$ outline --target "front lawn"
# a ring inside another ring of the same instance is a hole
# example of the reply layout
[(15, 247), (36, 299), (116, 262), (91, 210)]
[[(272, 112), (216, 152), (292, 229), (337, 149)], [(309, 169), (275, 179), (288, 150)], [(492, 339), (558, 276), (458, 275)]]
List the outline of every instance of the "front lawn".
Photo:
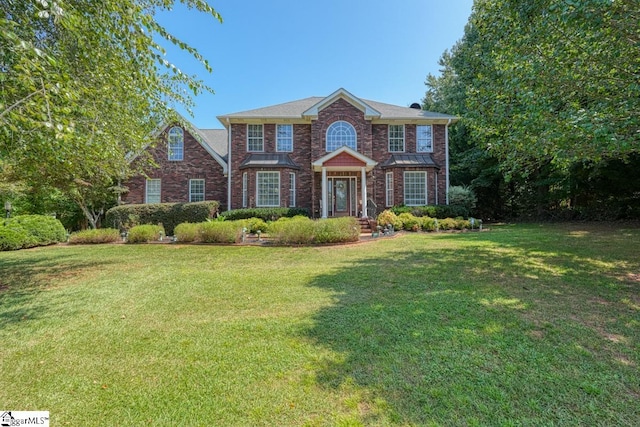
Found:
[(298, 247), (143, 245), (55, 246), (0, 254), (0, 410), (49, 410), (53, 425), (217, 425), (221, 426), (494, 425), (640, 425), (640, 227), (573, 224), (569, 225), (503, 225), (481, 233), (415, 233), (346, 246)]

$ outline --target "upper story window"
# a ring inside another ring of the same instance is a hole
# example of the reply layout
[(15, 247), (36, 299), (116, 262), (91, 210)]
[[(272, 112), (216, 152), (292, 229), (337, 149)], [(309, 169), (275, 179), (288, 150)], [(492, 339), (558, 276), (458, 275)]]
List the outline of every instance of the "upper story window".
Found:
[(276, 146), (276, 151), (281, 152), (293, 152), (293, 125), (289, 124), (279, 124), (277, 126), (276, 135), (277, 139)]
[(251, 151), (260, 152), (264, 151), (263, 124), (247, 124), (247, 151)]
[(417, 152), (433, 152), (433, 134), (432, 125), (418, 125), (416, 128), (417, 148)]
[(389, 152), (405, 152), (405, 138), (404, 125), (389, 125)]
[(168, 160), (173, 161), (182, 161), (184, 156), (184, 131), (179, 127), (173, 127), (169, 130), (168, 137)]
[(337, 121), (332, 123), (327, 130), (326, 137), (326, 149), (329, 153), (343, 146), (346, 146), (354, 150), (357, 150), (357, 134), (355, 128), (349, 123), (345, 121)]

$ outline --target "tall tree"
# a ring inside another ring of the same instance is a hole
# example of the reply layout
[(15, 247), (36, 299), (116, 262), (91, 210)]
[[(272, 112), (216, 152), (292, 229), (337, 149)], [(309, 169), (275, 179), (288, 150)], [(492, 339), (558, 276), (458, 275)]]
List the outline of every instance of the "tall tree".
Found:
[[(210, 72), (210, 65), (196, 50), (167, 32), (153, 17), (158, 10), (171, 10), (176, 0), (97, 0), (88, 2), (83, 0), (0, 0), (0, 160), (15, 173), (14, 177), (35, 184), (42, 182), (60, 189), (77, 201), (89, 219), (102, 207), (92, 206), (111, 185), (114, 178), (126, 176), (129, 170), (128, 156), (149, 144), (152, 131), (171, 114), (167, 104), (180, 103), (189, 107), (193, 104), (191, 96), (211, 89), (196, 77), (187, 75), (167, 59), (162, 43), (172, 43), (187, 51)], [(180, 0), (186, 5), (221, 21), (220, 15), (204, 0)]]
[(575, 162), (588, 162), (611, 158), (623, 158), (640, 150), (640, 10), (637, 0), (533, 0), (525, 2), (514, 0), (476, 0), (463, 40), (453, 61), (455, 70), (466, 86), (469, 125), (477, 138), (483, 140), (507, 170), (534, 173), (548, 162), (565, 168)]

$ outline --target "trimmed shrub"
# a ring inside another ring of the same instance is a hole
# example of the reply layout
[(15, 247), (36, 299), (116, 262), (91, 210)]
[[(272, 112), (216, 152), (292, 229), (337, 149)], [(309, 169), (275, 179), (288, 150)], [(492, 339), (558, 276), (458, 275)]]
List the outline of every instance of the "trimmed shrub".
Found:
[(379, 226), (384, 227), (390, 225), (394, 226), (394, 229), (398, 230), (402, 229), (402, 222), (398, 218), (396, 214), (391, 210), (385, 210), (379, 214), (377, 218), (377, 222)]
[(159, 240), (162, 234), (164, 234), (164, 230), (162, 226), (149, 224), (134, 226), (129, 230), (126, 243), (145, 243)]
[(470, 222), (471, 221), (460, 218), (455, 218), (456, 226), (455, 224), (455, 229), (459, 230), (470, 229), (471, 227)]
[(438, 220), (438, 228), (441, 230), (452, 230), (456, 228), (457, 224), (456, 220), (452, 218), (446, 218), (444, 219)]
[(312, 244), (315, 234), (314, 221), (306, 217), (298, 216), (293, 218), (283, 217), (276, 221), (270, 223), (267, 231), (272, 241), (279, 244)]
[(223, 212), (220, 215), (228, 220), (237, 220), (255, 218), (259, 218), (266, 222), (272, 221), (276, 221), (281, 218), (286, 217), (290, 218), (296, 216), (303, 216), (308, 217), (309, 215), (308, 210), (303, 208), (258, 208), (236, 209)]
[(211, 221), (199, 224), (199, 234), (198, 241), (205, 243), (235, 243), (239, 241), (241, 237), (242, 223), (239, 221)]
[(4, 251), (17, 250), (37, 246), (36, 239), (28, 234), (24, 229), (18, 227), (14, 228), (4, 226), (0, 226), (0, 251)]
[(355, 242), (359, 240), (360, 232), (360, 226), (355, 217), (344, 217), (342, 218), (336, 218), (316, 220), (315, 223), (315, 235), (312, 243), (324, 244), (329, 243), (338, 243)]
[(263, 219), (259, 218), (250, 218), (242, 221), (243, 227), (246, 227), (248, 232), (254, 234), (258, 232), (256, 231), (266, 232), (267, 228), (268, 228), (267, 224)]
[(188, 223), (182, 223), (175, 227), (174, 232), (174, 237), (176, 237), (177, 241), (180, 242), (188, 243), (196, 241), (199, 237), (200, 228), (200, 224)]
[(72, 233), (69, 237), (69, 244), (92, 244), (111, 243), (118, 242), (121, 236), (119, 230), (108, 228), (103, 229), (94, 229), (84, 230)]
[(352, 217), (337, 218), (314, 220), (300, 216), (292, 218), (281, 218), (280, 220), (270, 223), (268, 229), (269, 236), (274, 243), (281, 244), (313, 244), (342, 243), (358, 241), (360, 232), (358, 221)]
[(425, 217), (419, 217), (421, 228), (424, 231), (435, 231), (435, 219), (428, 216), (423, 216)]
[(36, 239), (37, 245), (46, 245), (66, 241), (66, 231), (59, 220), (51, 216), (45, 215), (23, 215), (11, 218), (5, 220), (5, 225), (9, 227), (13, 227), (17, 225)]
[(397, 216), (398, 220), (402, 223), (402, 229), (409, 231), (419, 231), (421, 228), (421, 222), (419, 218), (410, 213), (403, 213)]
[(111, 227), (126, 230), (138, 225), (147, 224), (162, 224), (168, 235), (173, 235), (175, 227), (179, 224), (186, 222), (197, 223), (216, 217), (220, 203), (216, 201), (204, 201), (206, 202), (180, 203), (140, 204), (123, 205), (114, 207), (107, 211), (104, 223)]
[(66, 231), (58, 219), (53, 217), (44, 215), (25, 215), (3, 220), (0, 224), (0, 250), (14, 250), (38, 246), (42, 246), (65, 241), (66, 239)]
[(460, 216), (467, 217), (469, 213), (466, 207), (449, 205), (435, 205), (433, 206), (395, 206), (389, 209), (395, 214), (399, 215), (403, 213), (410, 213), (417, 217), (422, 217), (427, 216), (439, 219), (451, 218)]

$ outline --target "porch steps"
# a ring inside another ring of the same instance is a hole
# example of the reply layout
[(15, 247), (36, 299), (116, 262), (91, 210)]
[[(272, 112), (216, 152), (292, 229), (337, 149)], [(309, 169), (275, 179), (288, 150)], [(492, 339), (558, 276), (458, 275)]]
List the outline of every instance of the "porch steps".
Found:
[(360, 230), (361, 234), (368, 233), (372, 233), (372, 229), (368, 218), (360, 218), (358, 219), (361, 231)]

